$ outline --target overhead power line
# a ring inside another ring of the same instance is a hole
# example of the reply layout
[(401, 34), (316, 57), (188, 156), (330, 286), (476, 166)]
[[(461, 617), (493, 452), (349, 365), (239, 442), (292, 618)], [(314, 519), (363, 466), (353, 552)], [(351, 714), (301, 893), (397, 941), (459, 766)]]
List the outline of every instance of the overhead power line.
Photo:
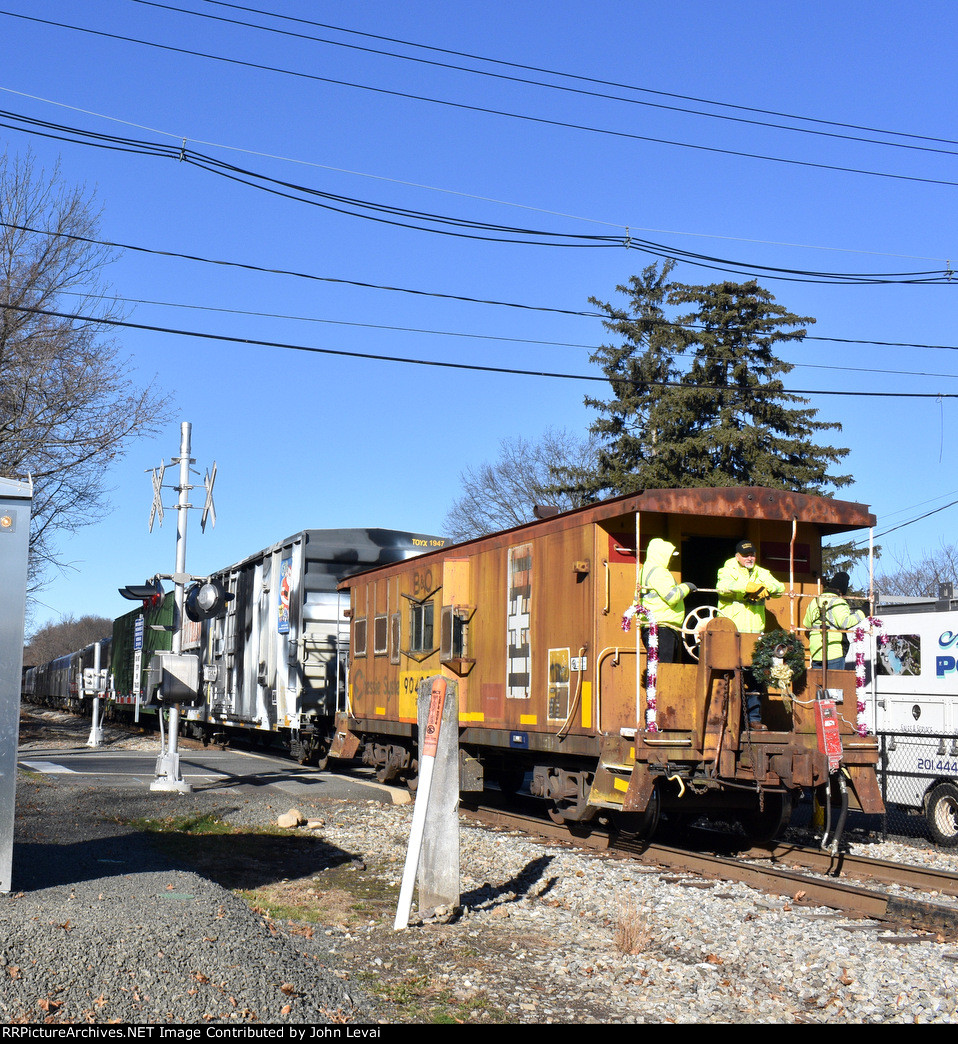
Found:
[(87, 146), (173, 160), (279, 196), (350, 216), (410, 229), (463, 238), (502, 243), (570, 248), (619, 247), (634, 249), (660, 259), (677, 259), (705, 269), (749, 276), (757, 274), (789, 282), (866, 285), (903, 284), (952, 284), (955, 274), (950, 268), (886, 273), (877, 272), (845, 273), (786, 268), (735, 261), (669, 246), (631, 235), (627, 227), (621, 235), (588, 235), (518, 227), (444, 215), (339, 195), (259, 174), (193, 150), (184, 142), (180, 147), (85, 130), (0, 110), (0, 127)]
[[(271, 275), (287, 276), (314, 281), (437, 299), (593, 319), (608, 320), (608, 315), (603, 312), (568, 309), (475, 297), (333, 277), (230, 260), (205, 257), (197, 255), (59, 232), (53, 232), (22, 225), (0, 221), (0, 226), (36, 235), (57, 236), (98, 246), (190, 261), (196, 263), (235, 268), (247, 271)], [(801, 340), (882, 347), (958, 351), (958, 345), (950, 345), (913, 342), (894, 342), (863, 338), (841, 338), (806, 333)], [(658, 321), (664, 326), (682, 329), (697, 329), (664, 318)], [(570, 345), (592, 349), (593, 345)]]
[[(331, 30), (348, 35), (371, 39), (503, 67), (538, 73), (615, 89), (622, 89), (648, 95), (714, 106), (720, 108), (844, 129), (921, 141), (958, 146), (958, 140), (879, 128), (847, 122), (808, 116), (687, 95), (594, 77), (450, 49), (358, 30), (220, 0), (204, 0), (207, 4), (261, 15), (289, 22)], [(150, 6), (167, 7), (171, 5), (155, 3), (151, 0), (133, 0)], [(279, 30), (260, 26), (252, 26), (272, 32)], [(186, 12), (211, 17), (200, 12)], [(403, 55), (391, 55), (400, 58), (410, 58)], [(715, 115), (708, 113), (696, 113), (700, 115)], [(477, 73), (482, 70), (465, 70)]]
[[(881, 146), (916, 150), (955, 156), (958, 152), (939, 146), (958, 143), (944, 139), (862, 126), (738, 105), (666, 92), (520, 63), (511, 62), (359, 31), (315, 21), (216, 0), (205, 0), (218, 6), (347, 34), (503, 67), (532, 72), (618, 90), (624, 90), (721, 108), (791, 120), (818, 126), (795, 126), (718, 112), (712, 112), (577, 87), (440, 61), (259, 24), (151, 0), (132, 0), (141, 5), (329, 46), (339, 47), (444, 69), (589, 97), (778, 130), (782, 130)], [(937, 143), (933, 145), (910, 144), (906, 141), (888, 141), (840, 132), (836, 128)]]
[[(0, 302), (0, 307), (21, 313), (32, 314), (78, 322), (257, 347), (273, 348), (329, 356), (476, 372), (607, 383), (610, 379), (604, 375), (579, 374), (417, 358), (360, 352), (212, 333), (137, 323), (122, 319), (65, 312)], [(771, 386), (743, 388), (725, 385), (710, 385), (676, 381), (641, 381), (644, 388), (678, 388), (702, 391), (712, 391), (726, 396), (740, 394), (753, 398), (768, 394), (791, 397), (816, 396), (834, 396), (856, 398), (958, 399), (958, 393), (930, 393), (854, 391), (845, 389), (789, 389), (776, 382)], [(617, 377), (613, 380), (619, 384), (632, 384), (626, 379)]]
[(319, 75), (175, 46), (8, 11), (0, 11), (1, 14), (41, 24), (213, 61), (355, 89), (392, 97), (444, 106), (459, 110), (500, 117), (542, 125), (698, 151), (800, 167), (917, 183), (958, 187), (958, 181), (908, 175), (794, 158), (787, 158), (633, 133), (616, 129), (598, 127), (438, 98)]
[(485, 203), (575, 221), (619, 229), (633, 229), (637, 232), (677, 235), (693, 238), (712, 239), (761, 245), (862, 255), (904, 257), (909, 260), (942, 261), (947, 269), (951, 259), (860, 248), (841, 247), (742, 237), (720, 234), (671, 229), (667, 230), (643, 227), (632, 221), (610, 221), (524, 203), (519, 203), (477, 193), (441, 187), (420, 182), (345, 168), (242, 146), (204, 139), (160, 129), (122, 118), (43, 97), (0, 85), (0, 91), (38, 102), (165, 137), (180, 143), (188, 141), (192, 144), (299, 166), (386, 183), (408, 189), (433, 192), (465, 199), (473, 203)]
[[(455, 330), (445, 330), (374, 323), (244, 309), (229, 308), (220, 306), (103, 295), (93, 296), (81, 292), (61, 291), (64, 295), (89, 300), (106, 300), (122, 304), (207, 312), (263, 319), (288, 321), (390, 332), (525, 345), (540, 347), (580, 349), (595, 353), (601, 345), (578, 342), (557, 341)], [(873, 366), (861, 367), (796, 362), (787, 364), (790, 369), (818, 369), (823, 371), (921, 377), (958, 380), (958, 374), (907, 370), (901, 368), (887, 369)], [(669, 323), (672, 327), (694, 330), (702, 327)], [(677, 358), (688, 359), (695, 353), (679, 352)], [(807, 335), (804, 339), (828, 340), (826, 338), (812, 338)]]
[(601, 313), (588, 311), (541, 306), (432, 291), (347, 279), (222, 259), (207, 258), (202, 256), (74, 235), (67, 233), (53, 233), (31, 227), (0, 222), (0, 227), (8, 227), (40, 235), (56, 235), (91, 244), (164, 257), (169, 257), (272, 275), (286, 276), (319, 282), (400, 293), (439, 299), (587, 318), (601, 318)]
[[(926, 519), (958, 504), (958, 499), (945, 504), (939, 507), (886, 529), (881, 532), (874, 535), (874, 539), (880, 539), (892, 533)], [(863, 538), (850, 543), (850, 547), (865, 546), (868, 541)]]

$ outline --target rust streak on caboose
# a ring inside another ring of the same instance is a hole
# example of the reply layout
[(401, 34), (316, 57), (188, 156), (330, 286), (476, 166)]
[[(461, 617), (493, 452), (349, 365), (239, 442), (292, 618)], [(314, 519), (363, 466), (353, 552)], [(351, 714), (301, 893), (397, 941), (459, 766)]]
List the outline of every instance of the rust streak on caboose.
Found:
[[(757, 833), (775, 832), (787, 819), (791, 797), (802, 789), (825, 787), (833, 774), (817, 737), (815, 700), (823, 686), (839, 703), (842, 787), (852, 806), (876, 813), (882, 808), (875, 775), (877, 748), (874, 738), (857, 734), (855, 671), (804, 672), (784, 692), (768, 689), (762, 710), (770, 731), (755, 732), (742, 725), (743, 686), (760, 635), (741, 634), (728, 619), (714, 618), (716, 572), (744, 537), (756, 544), (759, 562), (785, 584), (785, 594), (767, 602), (767, 630), (797, 633), (809, 600), (820, 592), (822, 538), (875, 525), (864, 505), (785, 491), (751, 487), (652, 490), (612, 499), (360, 574), (342, 582), (351, 599), (350, 702), (332, 753), (351, 753), (359, 742), (382, 779), (416, 778), (416, 693), (419, 680), (439, 673), (457, 680), (463, 789), (480, 789), (488, 780), (512, 789), (530, 772), (532, 792), (546, 800), (553, 819), (578, 821), (605, 814), (627, 828), (650, 834), (662, 809), (673, 815), (732, 810)], [(675, 577), (703, 588), (685, 602), (691, 618), (684, 662), (655, 664), (655, 732), (647, 723), (649, 663), (636, 629), (623, 633), (622, 614), (634, 599), (637, 572), (652, 538), (668, 539), (680, 552), (670, 565)]]

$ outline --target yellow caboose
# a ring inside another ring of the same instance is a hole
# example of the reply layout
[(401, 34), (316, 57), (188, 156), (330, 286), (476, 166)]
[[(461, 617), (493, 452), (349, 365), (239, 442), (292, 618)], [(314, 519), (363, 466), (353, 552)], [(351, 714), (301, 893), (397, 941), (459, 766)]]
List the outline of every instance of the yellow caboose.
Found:
[[(651, 834), (663, 809), (671, 815), (733, 812), (756, 833), (774, 833), (789, 819), (792, 797), (807, 788), (835, 788), (849, 806), (873, 813), (883, 810), (876, 779), (877, 745), (858, 719), (855, 670), (810, 670), (801, 624), (806, 606), (821, 590), (822, 538), (874, 525), (874, 517), (860, 504), (763, 488), (647, 490), (564, 513), (350, 577), (340, 587), (350, 593), (351, 633), (348, 704), (332, 754), (351, 755), (362, 743), (363, 757), (384, 780), (416, 780), (417, 691), (421, 679), (440, 674), (457, 681), (462, 789), (481, 789), (487, 782), (515, 790), (526, 780), (555, 820), (584, 821), (600, 812), (630, 831)], [(692, 581), (699, 589), (685, 599), (680, 662), (650, 660), (637, 626), (623, 631), (623, 614), (633, 602), (644, 554), (652, 538), (668, 540), (678, 550), (669, 567), (677, 581)], [(765, 602), (765, 633), (740, 633), (732, 620), (716, 615), (718, 570), (743, 538), (754, 543), (759, 563), (780, 581), (785, 591)], [(766, 730), (753, 732), (741, 714), (760, 654), (786, 666), (760, 689)]]

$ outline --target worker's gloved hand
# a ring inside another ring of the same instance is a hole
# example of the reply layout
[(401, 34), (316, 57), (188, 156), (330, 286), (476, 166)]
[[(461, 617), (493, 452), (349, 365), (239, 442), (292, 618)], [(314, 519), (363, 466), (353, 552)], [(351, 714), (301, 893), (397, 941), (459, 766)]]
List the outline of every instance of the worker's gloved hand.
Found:
[(697, 591), (697, 586), (689, 582), (685, 582), (685, 586), (687, 587), (689, 595)]
[(757, 602), (762, 601), (768, 597), (769, 593), (765, 585), (759, 581), (750, 581), (746, 587), (746, 596), (749, 601)]

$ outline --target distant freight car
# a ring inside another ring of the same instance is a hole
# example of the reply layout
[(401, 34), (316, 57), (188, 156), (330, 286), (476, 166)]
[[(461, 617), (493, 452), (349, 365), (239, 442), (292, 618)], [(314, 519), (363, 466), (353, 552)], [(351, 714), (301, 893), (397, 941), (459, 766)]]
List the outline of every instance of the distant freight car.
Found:
[(84, 700), (98, 694), (104, 694), (108, 683), (111, 639), (109, 636), (99, 641), (89, 644), (84, 649), (63, 655), (50, 662), (26, 668), (23, 674), (22, 695), (25, 701), (78, 712), (84, 710)]
[(348, 631), (344, 598), (337, 591), (338, 582), (359, 570), (404, 560), (446, 543), (442, 537), (374, 528), (305, 530), (212, 575), (226, 596), (210, 618), (188, 618), (177, 620), (172, 590), (115, 619), (111, 636), (96, 645), (23, 672), (24, 701), (90, 712), (90, 696), (106, 696), (111, 716), (143, 718), (158, 713), (157, 680), (150, 672), (155, 655), (172, 649), (173, 628), (180, 624), (182, 654), (197, 657), (196, 676), (201, 680), (194, 699), (182, 705), (181, 728), (203, 740), (240, 734), (265, 742), (278, 739), (303, 763), (317, 764), (324, 759), (333, 733), (336, 711), (345, 707), (345, 660)]
[(325, 759), (332, 736), (336, 711), (345, 705), (345, 662), (348, 633), (344, 599), (336, 590), (343, 578), (365, 569), (403, 561), (446, 543), (441, 537), (374, 528), (358, 529), (305, 530), (212, 575), (228, 595), (222, 612), (202, 624), (200, 704), (183, 709), (189, 730), (203, 737), (238, 730), (255, 736), (280, 735), (301, 763), (317, 764)]
[[(811, 671), (800, 625), (808, 601), (820, 592), (822, 538), (875, 524), (862, 505), (762, 488), (654, 490), (610, 500), (353, 576), (340, 585), (350, 598), (351, 628), (348, 714), (341, 717), (334, 752), (352, 753), (358, 743), (383, 780), (406, 778), (414, 786), (418, 767), (416, 694), (420, 680), (439, 674), (456, 681), (459, 701), (459, 738), (464, 789), (480, 789), (488, 780), (513, 789), (525, 779), (556, 821), (581, 822), (602, 814), (632, 833), (652, 834), (662, 810), (672, 815), (733, 812), (755, 836), (775, 834), (788, 821), (793, 797), (809, 787), (826, 800), (876, 813), (882, 806), (875, 775), (877, 744), (858, 723), (855, 671)], [(636, 632), (623, 633), (623, 613), (636, 599), (637, 577), (652, 538), (668, 540), (680, 553), (669, 565), (676, 580), (693, 581), (701, 590), (687, 601), (682, 662), (661, 663), (648, 655)], [(730, 618), (716, 617), (716, 572), (744, 537), (755, 543), (760, 563), (785, 583), (785, 592), (767, 601), (767, 635), (740, 632)], [(766, 730), (751, 729), (741, 713), (749, 691), (760, 691)], [(777, 657), (789, 676), (761, 683), (759, 667)], [(839, 751), (829, 740), (840, 733)]]

